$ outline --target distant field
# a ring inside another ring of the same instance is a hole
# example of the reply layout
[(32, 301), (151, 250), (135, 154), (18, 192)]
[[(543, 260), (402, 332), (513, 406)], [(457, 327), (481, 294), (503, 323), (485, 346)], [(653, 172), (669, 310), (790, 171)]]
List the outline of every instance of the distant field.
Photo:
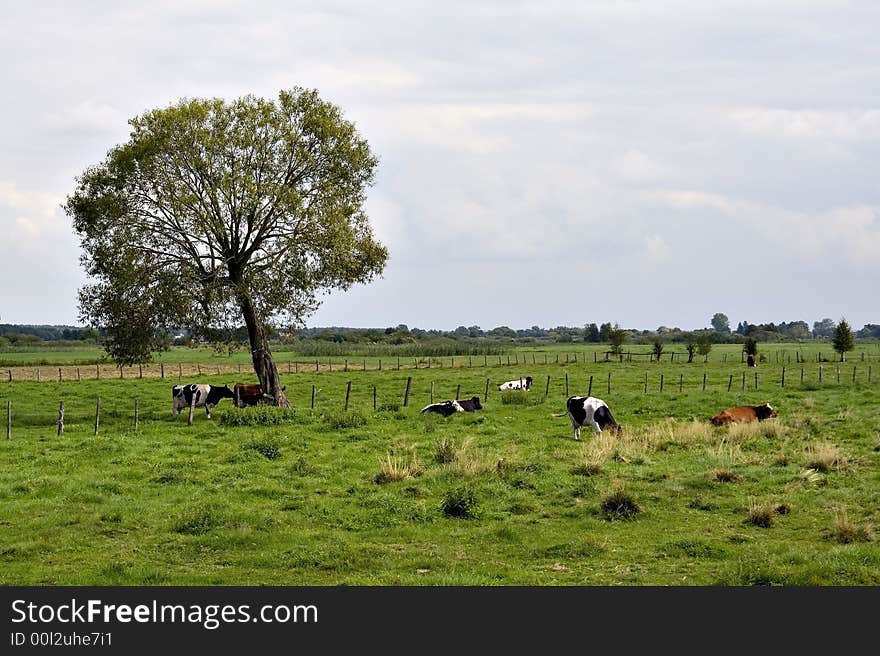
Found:
[[(289, 373), (281, 356), (282, 379), (296, 410), (295, 418), (273, 426), (234, 426), (242, 415), (224, 399), (210, 420), (198, 408), (191, 428), (184, 415), (171, 418), (171, 380), (137, 377), (8, 383), (0, 374), (0, 418), (12, 401), (12, 440), (0, 430), (0, 585), (348, 584), (353, 585), (880, 585), (880, 553), (875, 532), (880, 516), (880, 377), (877, 345), (862, 345), (847, 363), (823, 362), (821, 384), (817, 353), (832, 355), (828, 345), (759, 345), (767, 361), (750, 370), (739, 362), (741, 346), (715, 346), (707, 362), (604, 362), (586, 346), (510, 352), (512, 364), (474, 357), (469, 366), (444, 358), (409, 369), (328, 370)], [(567, 373), (569, 394), (591, 393), (605, 399), (626, 431), (617, 438), (585, 432), (577, 443), (564, 412)], [(749, 428), (714, 428), (706, 420), (725, 406), (768, 401), (778, 409), (780, 417)], [(417, 412), (429, 401), (433, 382), (435, 400), (484, 394), (487, 377), (491, 386), (484, 410), (445, 419)], [(533, 390), (501, 397), (495, 385), (523, 374), (534, 376)], [(615, 492), (639, 510), (627, 519), (602, 511)], [(246, 367), (241, 374), (184, 378), (208, 383), (254, 382)], [(57, 437), (55, 425), (59, 401), (65, 403), (65, 432)], [(401, 405), (408, 375), (413, 379), (409, 407)], [(102, 407), (98, 435), (93, 434), (96, 399)], [(139, 429), (133, 430), (133, 400), (139, 401)], [(347, 382), (352, 382), (349, 412), (343, 410)], [(313, 384), (318, 407), (310, 409)], [(807, 362), (796, 363), (796, 348)]]

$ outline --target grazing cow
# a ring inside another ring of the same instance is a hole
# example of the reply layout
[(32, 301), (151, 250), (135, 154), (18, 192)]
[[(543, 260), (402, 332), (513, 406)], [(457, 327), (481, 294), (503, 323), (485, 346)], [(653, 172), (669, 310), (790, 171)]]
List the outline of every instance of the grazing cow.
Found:
[(195, 406), (199, 407), (204, 406), (208, 417), (211, 418), (211, 409), (217, 405), (224, 398), (234, 398), (234, 393), (227, 385), (221, 386), (202, 384), (190, 384), (186, 385), (174, 385), (172, 392), (172, 413), (175, 417), (182, 409), (190, 407), (193, 399), (195, 399)]
[(711, 418), (711, 423), (716, 426), (720, 426), (731, 423), (744, 423), (758, 421), (762, 421), (769, 418), (778, 416), (777, 412), (773, 409), (769, 403), (765, 403), (757, 406), (739, 406), (727, 409), (723, 411)]
[(464, 399), (456, 400), (465, 412), (473, 412), (482, 409), (482, 405), (481, 404), (478, 396), (474, 396), (469, 399)]
[(533, 380), (531, 376), (527, 376), (527, 377), (516, 380), (506, 382), (498, 386), (499, 391), (512, 390), (517, 390), (521, 389), (527, 391), (530, 389)]
[(566, 400), (566, 409), (574, 430), (574, 439), (579, 440), (581, 426), (591, 425), (597, 435), (607, 428), (620, 432), (624, 428), (615, 421), (607, 405), (603, 400), (593, 397), (573, 396)]
[(756, 363), (755, 356), (751, 354), (748, 354), (747, 359), (747, 366), (750, 367), (756, 367)]
[(234, 386), (234, 393), (235, 405), (240, 408), (247, 406), (254, 406), (263, 403), (274, 403), (274, 398), (264, 392), (260, 384), (244, 384), (236, 383)]
[(451, 416), (456, 413), (465, 411), (461, 404), (457, 401), (453, 400), (446, 400), (446, 401), (430, 404), (424, 407), (420, 412), (421, 413), (431, 412), (440, 414), (445, 417)]

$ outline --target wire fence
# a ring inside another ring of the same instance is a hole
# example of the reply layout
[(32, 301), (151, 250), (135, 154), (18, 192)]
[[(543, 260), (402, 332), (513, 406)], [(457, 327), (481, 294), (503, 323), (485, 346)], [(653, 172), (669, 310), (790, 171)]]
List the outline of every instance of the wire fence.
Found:
[[(637, 378), (632, 371), (615, 378), (613, 370), (586, 375), (579, 372), (573, 376), (567, 371), (555, 379), (550, 375), (540, 379), (533, 377), (530, 390), (513, 391), (513, 394), (543, 395), (541, 401), (567, 398), (573, 395), (601, 395), (609, 399), (622, 393), (661, 394), (773, 391), (793, 386), (815, 389), (871, 386), (875, 384), (873, 365), (841, 364), (830, 366), (820, 364), (814, 367), (796, 366), (761, 373), (756, 369), (734, 373), (710, 372), (644, 372), (644, 378)], [(478, 384), (473, 377), (456, 380), (428, 381), (424, 376), (413, 386), (414, 378), (410, 375), (405, 378), (395, 377), (378, 384), (356, 384), (351, 380), (341, 383), (339, 377), (328, 378), (325, 383), (298, 386), (295, 394), (287, 392), (294, 408), (312, 411), (365, 411), (425, 405), (447, 399), (466, 399), (476, 396), (484, 403), (509, 400), (511, 392), (501, 392), (497, 386), (505, 381), (488, 378)], [(6, 438), (11, 439), (15, 427), (54, 427), (60, 436), (66, 427), (93, 430), (96, 436), (105, 425), (112, 430), (136, 430), (144, 422), (182, 421), (171, 414), (171, 398), (165, 403), (154, 398), (144, 399), (127, 397), (122, 394), (110, 397), (77, 395), (48, 402), (12, 398), (0, 388), (0, 400), (4, 396)], [(191, 425), (196, 418), (209, 415), (204, 408), (190, 405), (182, 422)], [(14, 386), (5, 386), (10, 393)]]

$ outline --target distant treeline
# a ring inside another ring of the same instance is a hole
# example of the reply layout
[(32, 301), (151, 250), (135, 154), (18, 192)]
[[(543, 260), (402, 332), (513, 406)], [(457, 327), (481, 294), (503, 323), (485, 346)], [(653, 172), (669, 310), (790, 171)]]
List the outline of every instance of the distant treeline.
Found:
[[(453, 330), (410, 328), (405, 324), (384, 328), (359, 328), (335, 326), (291, 329), (276, 329), (271, 332), (271, 341), (281, 351), (292, 351), (305, 356), (354, 354), (375, 355), (391, 351), (400, 355), (491, 355), (513, 345), (587, 342), (592, 343), (608, 343), (613, 330), (622, 330), (629, 344), (649, 344), (659, 339), (672, 343), (686, 343), (701, 335), (714, 343), (744, 343), (747, 337), (765, 343), (828, 340), (833, 337), (836, 322), (827, 318), (813, 323), (812, 329), (805, 321), (759, 324), (740, 322), (734, 330), (726, 326), (726, 318), (721, 330), (710, 328), (689, 331), (661, 326), (654, 330), (625, 329), (610, 323), (588, 323), (583, 326), (532, 327), (521, 329), (500, 326), (486, 330), (478, 326), (460, 326)], [(0, 324), (0, 348), (46, 345), (71, 346), (100, 343), (104, 330), (64, 325), (36, 325)], [(169, 341), (176, 345), (199, 346), (188, 329), (180, 328), (169, 334)], [(853, 333), (860, 339), (880, 339), (880, 324), (865, 324), (863, 328)], [(246, 332), (243, 328), (226, 341), (247, 343)]]

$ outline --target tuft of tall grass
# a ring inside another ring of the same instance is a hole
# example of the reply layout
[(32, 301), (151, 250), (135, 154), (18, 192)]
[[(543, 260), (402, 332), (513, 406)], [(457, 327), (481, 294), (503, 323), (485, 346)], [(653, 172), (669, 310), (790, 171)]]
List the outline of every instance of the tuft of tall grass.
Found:
[(869, 523), (861, 527), (855, 525), (850, 519), (847, 511), (845, 507), (836, 507), (834, 510), (834, 523), (830, 533), (830, 538), (835, 541), (842, 544), (847, 544), (859, 542), (868, 542), (874, 539), (873, 531)]
[(478, 515), (478, 499), (473, 489), (466, 485), (462, 485), (453, 488), (447, 491), (441, 503), (441, 510), (446, 517), (466, 519), (476, 518)]
[(832, 444), (828, 443), (817, 443), (819, 444), (810, 445), (805, 448), (806, 462), (806, 467), (824, 473), (834, 470), (839, 470), (847, 467), (847, 458), (839, 448)]
[(639, 506), (632, 496), (622, 488), (617, 488), (602, 498), (600, 505), (602, 515), (609, 521), (618, 520), (628, 520), (633, 519), (641, 510)]
[(419, 461), (413, 449), (405, 451), (401, 453), (387, 453), (385, 459), (380, 461), (380, 470), (374, 479), (376, 483), (383, 484), (405, 480), (420, 476), (425, 470)]

